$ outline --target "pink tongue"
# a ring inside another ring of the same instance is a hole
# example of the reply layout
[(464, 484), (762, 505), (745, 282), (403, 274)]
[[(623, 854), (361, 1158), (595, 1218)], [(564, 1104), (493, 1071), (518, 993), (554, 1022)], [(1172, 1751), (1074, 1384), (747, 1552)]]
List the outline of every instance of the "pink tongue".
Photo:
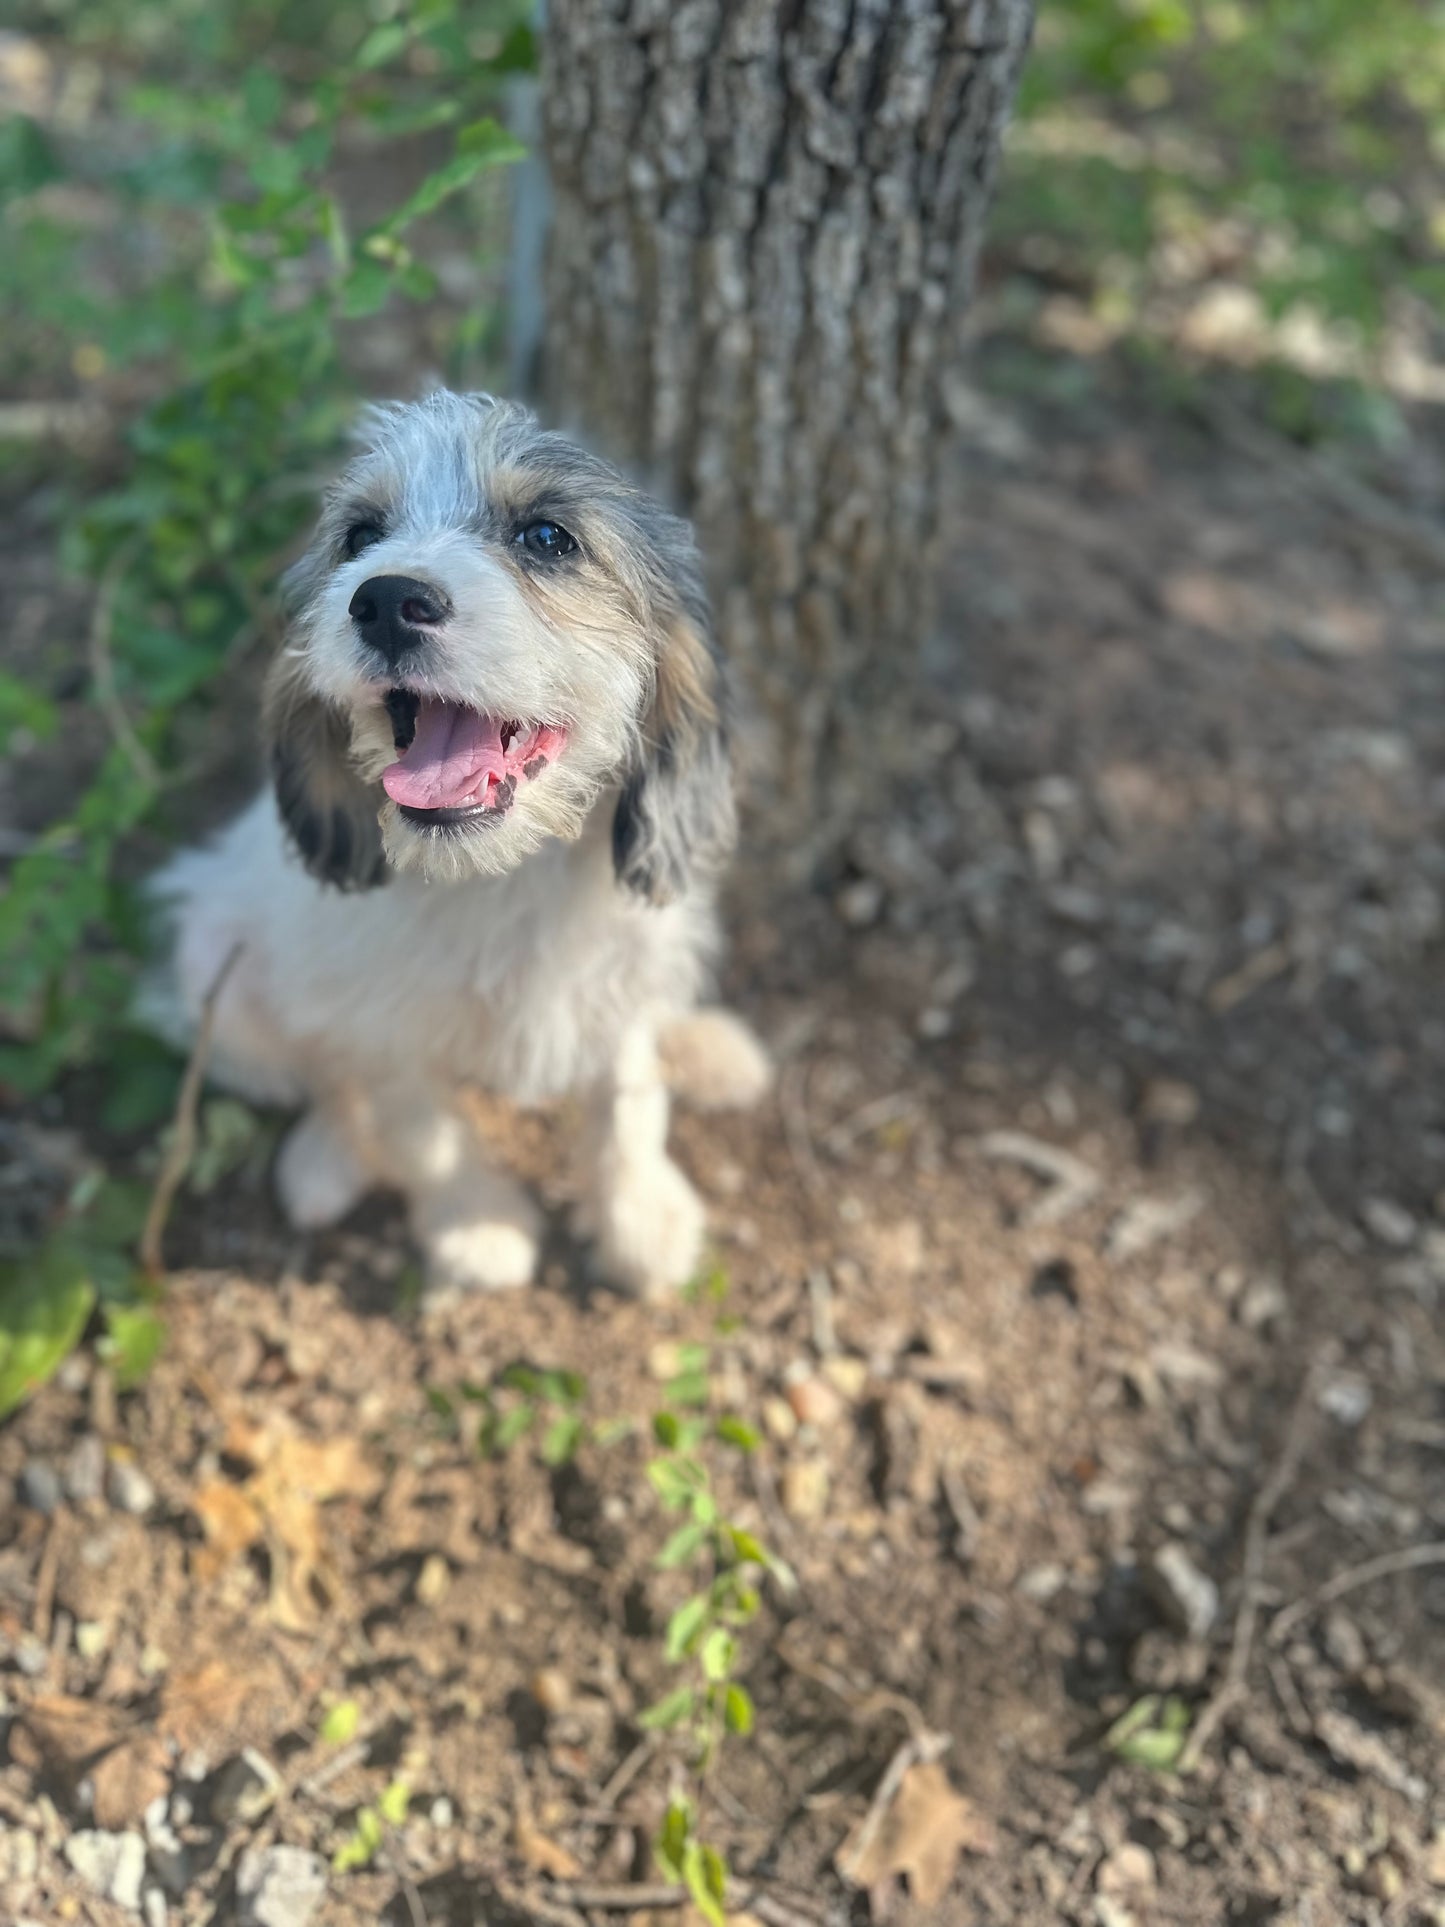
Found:
[(414, 739), (400, 760), (385, 770), (381, 781), (388, 796), (401, 805), (426, 810), (453, 808), (475, 801), (486, 801), (487, 777), (501, 781), (505, 774), (505, 759), (498, 720), (457, 704), (428, 698), (418, 706)]

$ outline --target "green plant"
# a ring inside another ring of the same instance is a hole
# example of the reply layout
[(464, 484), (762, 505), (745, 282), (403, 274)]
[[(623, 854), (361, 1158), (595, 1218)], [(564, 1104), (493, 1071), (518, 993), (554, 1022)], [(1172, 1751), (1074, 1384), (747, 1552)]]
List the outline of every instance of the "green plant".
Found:
[[(654, 1559), (659, 1570), (687, 1570), (696, 1588), (670, 1616), (664, 1636), (665, 1657), (685, 1674), (679, 1684), (642, 1713), (640, 1723), (647, 1731), (680, 1730), (689, 1738), (697, 1795), (673, 1795), (653, 1848), (662, 1873), (686, 1886), (698, 1910), (717, 1927), (722, 1927), (729, 1875), (725, 1856), (701, 1836), (699, 1816), (708, 1776), (725, 1736), (749, 1737), (756, 1717), (752, 1699), (739, 1677), (740, 1635), (760, 1610), (759, 1582), (766, 1571), (787, 1588), (794, 1583), (788, 1567), (752, 1533), (724, 1515), (703, 1450), (713, 1440), (747, 1453), (756, 1449), (759, 1437), (744, 1421), (727, 1415), (715, 1419), (663, 1410), (653, 1420), (654, 1437), (663, 1450), (647, 1464), (647, 1478), (667, 1511), (684, 1516)], [(696, 1379), (706, 1385), (707, 1347), (692, 1347), (671, 1389), (698, 1405)]]

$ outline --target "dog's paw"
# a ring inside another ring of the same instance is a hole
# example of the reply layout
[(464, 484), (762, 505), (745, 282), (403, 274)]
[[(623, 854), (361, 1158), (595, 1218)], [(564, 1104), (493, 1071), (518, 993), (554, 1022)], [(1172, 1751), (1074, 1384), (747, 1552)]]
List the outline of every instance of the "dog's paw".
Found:
[(599, 1262), (606, 1279), (621, 1290), (645, 1298), (661, 1296), (688, 1283), (696, 1274), (702, 1254), (706, 1227), (705, 1205), (684, 1175), (670, 1160), (660, 1159), (644, 1173), (630, 1173), (628, 1179), (595, 1202), (592, 1213)]
[(658, 1037), (658, 1051), (666, 1083), (678, 1100), (697, 1110), (748, 1109), (760, 1102), (772, 1083), (773, 1067), (763, 1044), (739, 1017), (720, 1007), (707, 1007), (687, 1014), (663, 1028)]
[(425, 1243), (429, 1289), (433, 1291), (515, 1289), (529, 1284), (535, 1275), (539, 1251), (538, 1238), (528, 1229), (517, 1223), (491, 1221), (451, 1225), (431, 1232)]
[(368, 1174), (333, 1124), (320, 1112), (312, 1110), (291, 1129), (281, 1147), (275, 1169), (275, 1187), (283, 1211), (294, 1230), (316, 1230), (335, 1224), (353, 1208), (368, 1188)]

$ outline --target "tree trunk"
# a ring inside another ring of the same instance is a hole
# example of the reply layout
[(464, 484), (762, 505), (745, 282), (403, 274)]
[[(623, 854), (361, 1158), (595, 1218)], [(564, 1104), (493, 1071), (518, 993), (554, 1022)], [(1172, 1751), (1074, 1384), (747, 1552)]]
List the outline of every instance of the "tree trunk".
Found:
[(796, 753), (857, 707), (882, 670), (895, 682), (929, 621), (939, 477), (948, 440), (942, 381), (957, 352), (1000, 141), (1033, 14), (1029, 0), (549, 0), (543, 43), (543, 120), (553, 196), (541, 378), (549, 407), (645, 474), (696, 520), (711, 565), (724, 638), (746, 681)]

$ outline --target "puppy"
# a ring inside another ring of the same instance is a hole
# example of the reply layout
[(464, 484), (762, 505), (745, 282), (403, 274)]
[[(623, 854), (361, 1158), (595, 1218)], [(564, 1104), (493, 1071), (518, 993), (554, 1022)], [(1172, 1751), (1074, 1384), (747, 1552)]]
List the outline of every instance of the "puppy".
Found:
[(210, 1075), (249, 1100), (303, 1109), (278, 1155), (279, 1199), (297, 1228), (333, 1223), (376, 1184), (403, 1190), (434, 1282), (469, 1287), (520, 1286), (534, 1275), (540, 1215), (522, 1188), (484, 1162), (455, 1094), (471, 1082), (524, 1104), (577, 1092), (587, 1109), (579, 1219), (612, 1283), (647, 1296), (688, 1281), (700, 1260), (705, 1211), (666, 1149), (670, 1084), (700, 1106), (753, 1103), (769, 1082), (766, 1056), (739, 1020), (698, 1006), (717, 938), (711, 886), (735, 839), (725, 694), (692, 534), (608, 465), (540, 426), (527, 410), (483, 396), (439, 393), (369, 415), (366, 448), (328, 495), (312, 544), (289, 578), (296, 613), (263, 699), (273, 785), (210, 848), (180, 854), (153, 884), (175, 920), (168, 975), (146, 1000), (153, 1021), (174, 1038), (192, 1031), (229, 955), (241, 946), (214, 1006)]

